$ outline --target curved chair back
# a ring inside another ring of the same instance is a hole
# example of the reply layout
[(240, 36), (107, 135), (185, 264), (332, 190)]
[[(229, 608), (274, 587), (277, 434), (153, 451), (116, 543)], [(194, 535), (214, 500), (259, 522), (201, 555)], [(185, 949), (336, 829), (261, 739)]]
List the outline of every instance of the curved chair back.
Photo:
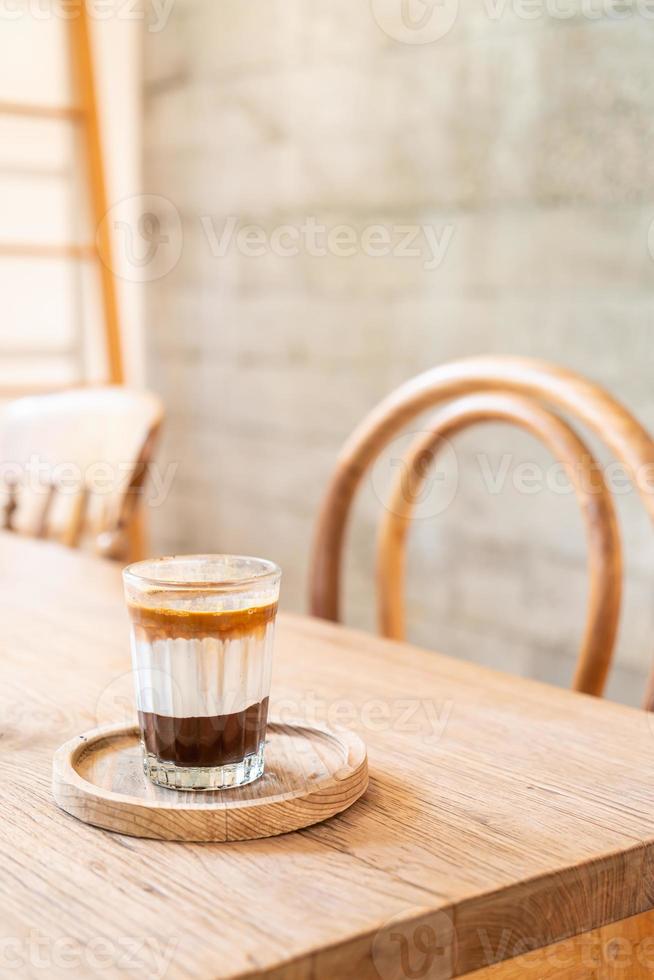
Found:
[(113, 386), (70, 390), (63, 392), (22, 398), (5, 405), (0, 412), (0, 487), (3, 495), (0, 523), (5, 530), (56, 540), (71, 547), (88, 546), (102, 555), (123, 560), (141, 551), (140, 529), (142, 492), (163, 416), (162, 404), (154, 394)]
[(377, 556), (378, 611), (379, 629), (384, 636), (400, 640), (405, 639), (405, 618), (404, 597), (406, 544), (416, 502), (421, 496), (429, 470), (435, 463), (439, 450), (457, 433), (482, 422), (508, 422), (520, 427), (541, 439), (566, 470), (574, 487), (586, 523), (589, 551), (590, 592), (586, 627), (573, 685), (576, 690), (599, 695), (603, 691), (617, 636), (622, 594), (622, 560), (620, 536), (613, 501), (600, 467), (584, 443), (564, 420), (536, 403), (522, 397), (492, 393), (464, 396), (442, 406), (427, 424), (427, 432), (417, 438), (402, 461), (381, 521)]
[[(577, 418), (603, 440), (629, 471), (650, 515), (654, 518), (654, 493), (651, 486), (654, 469), (654, 442), (648, 433), (624, 407), (601, 388), (573, 372), (537, 360), (507, 357), (485, 357), (462, 360), (436, 367), (401, 386), (372, 411), (353, 433), (341, 453), (320, 512), (313, 554), (310, 603), (313, 614), (338, 622), (340, 606), (340, 577), (346, 527), (355, 492), (368, 469), (390, 440), (419, 414), (470, 395), (499, 394), (520, 396), (520, 403), (489, 403), (508, 417), (541, 436), (561, 460), (585, 459), (583, 473), (592, 474), (596, 492), (589, 501), (577, 481), (574, 486), (587, 518), (594, 571), (588, 622), (575, 682), (577, 689), (600, 694), (614, 643), (620, 605), (620, 589), (614, 585), (621, 571), (620, 548), (613, 509), (600, 470), (583, 443), (563, 421), (542, 408), (556, 408)], [(457, 409), (442, 408), (431, 428), (454, 426), (458, 411), (463, 408), (460, 428), (479, 420), (480, 403), (460, 402)], [(610, 550), (604, 562), (597, 564), (601, 542), (609, 542)], [(608, 608), (601, 615), (600, 596), (612, 593)], [(385, 627), (397, 630), (402, 624), (400, 604), (399, 617)], [(596, 639), (596, 632), (608, 628), (606, 642)], [(646, 702), (654, 704), (654, 687), (650, 686)], [(599, 508), (597, 516), (590, 517), (594, 508)], [(382, 589), (389, 584), (382, 578)]]

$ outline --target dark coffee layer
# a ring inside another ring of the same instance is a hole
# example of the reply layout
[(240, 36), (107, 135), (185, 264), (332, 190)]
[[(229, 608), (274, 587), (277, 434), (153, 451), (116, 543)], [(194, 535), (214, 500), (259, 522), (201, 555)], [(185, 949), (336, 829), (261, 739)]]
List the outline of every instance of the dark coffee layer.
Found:
[(161, 761), (170, 762), (180, 766), (201, 767), (211, 767), (240, 762), (248, 755), (256, 753), (265, 735), (269, 700), (267, 696), (260, 702), (252, 705), (242, 711), (220, 716), (180, 718), (148, 712), (139, 712), (139, 720), (147, 751)]

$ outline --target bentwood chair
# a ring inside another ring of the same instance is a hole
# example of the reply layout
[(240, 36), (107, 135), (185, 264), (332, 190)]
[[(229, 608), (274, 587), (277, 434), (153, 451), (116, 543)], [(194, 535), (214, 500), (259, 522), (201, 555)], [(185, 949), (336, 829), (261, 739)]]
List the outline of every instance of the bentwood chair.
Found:
[[(453, 362), (435, 368), (402, 385), (371, 412), (350, 437), (340, 455), (320, 513), (313, 554), (310, 604), (314, 616), (339, 621), (341, 568), (347, 522), (355, 492), (369, 468), (391, 439), (414, 418), (432, 407), (437, 410), (423, 427), (427, 431), (414, 442), (401, 464), (379, 529), (377, 570), (379, 631), (384, 635), (402, 640), (405, 628), (404, 598), (405, 550), (413, 509), (429, 470), (445, 441), (470, 426), (491, 421), (511, 422), (538, 436), (569, 472), (587, 527), (591, 584), (586, 626), (573, 683), (574, 689), (601, 696), (614, 650), (620, 613), (622, 590), (621, 544), (614, 506), (600, 467), (582, 440), (557, 411), (570, 414), (600, 437), (627, 468), (650, 515), (654, 519), (654, 440), (628, 411), (600, 387), (572, 372), (538, 360), (504, 357), (484, 357)], [(650, 679), (645, 706), (654, 710), (654, 684)]]
[(104, 556), (124, 561), (139, 556), (142, 551), (142, 497), (164, 410), (157, 396), (116, 386), (81, 388), (53, 394), (30, 396), (7, 403), (0, 411), (0, 524), (3, 529), (35, 537), (52, 539), (71, 547), (86, 547)]

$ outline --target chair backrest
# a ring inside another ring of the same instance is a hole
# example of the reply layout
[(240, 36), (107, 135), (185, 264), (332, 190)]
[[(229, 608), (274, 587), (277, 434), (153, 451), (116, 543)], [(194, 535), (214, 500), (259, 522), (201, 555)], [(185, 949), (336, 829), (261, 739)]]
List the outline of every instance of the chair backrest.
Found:
[[(592, 501), (587, 500), (578, 481), (574, 485), (587, 517), (594, 572), (588, 624), (575, 681), (577, 689), (600, 693), (612, 651), (620, 604), (620, 548), (614, 514), (600, 470), (583, 443), (560, 418), (538, 409), (548, 406), (568, 412), (602, 438), (628, 470), (650, 514), (654, 519), (654, 441), (636, 419), (618, 402), (598, 386), (570, 371), (528, 358), (486, 357), (457, 361), (433, 369), (408, 382), (391, 394), (360, 424), (343, 448), (321, 509), (315, 540), (311, 576), (311, 609), (314, 615), (339, 621), (340, 577), (346, 527), (356, 489), (373, 462), (392, 438), (419, 414), (467, 395), (498, 393), (521, 396), (521, 403), (504, 404), (505, 415), (540, 435), (562, 460), (585, 459), (584, 472), (595, 474)], [(463, 407), (460, 428), (479, 420), (479, 404), (461, 401), (449, 416), (445, 407), (430, 426), (457, 426), (454, 420)], [(605, 619), (599, 612), (600, 595), (612, 594)], [(611, 546), (606, 562), (597, 561), (602, 540)], [(607, 641), (602, 643), (590, 634), (608, 627)], [(650, 683), (645, 704), (654, 706), (654, 684)], [(589, 519), (597, 507), (599, 516)]]
[(28, 535), (57, 540), (71, 547), (89, 547), (106, 556), (124, 560), (140, 550), (138, 540), (142, 492), (163, 416), (161, 401), (153, 394), (115, 386), (81, 388), (53, 394), (26, 397), (6, 404), (0, 412), (0, 527)]
[(600, 467), (584, 443), (564, 420), (535, 402), (519, 396), (491, 393), (461, 397), (444, 405), (428, 421), (425, 433), (418, 436), (401, 462), (380, 525), (377, 560), (378, 612), (379, 629), (384, 636), (400, 640), (405, 639), (405, 618), (404, 597), (406, 544), (416, 501), (420, 499), (426, 479), (440, 451), (453, 436), (471, 426), (486, 422), (508, 422), (520, 427), (540, 438), (564, 467), (574, 487), (586, 524), (589, 549), (589, 570), (591, 581), (586, 627), (573, 684), (574, 689), (598, 695), (603, 692), (617, 636), (622, 596), (622, 557), (620, 536), (613, 501)]

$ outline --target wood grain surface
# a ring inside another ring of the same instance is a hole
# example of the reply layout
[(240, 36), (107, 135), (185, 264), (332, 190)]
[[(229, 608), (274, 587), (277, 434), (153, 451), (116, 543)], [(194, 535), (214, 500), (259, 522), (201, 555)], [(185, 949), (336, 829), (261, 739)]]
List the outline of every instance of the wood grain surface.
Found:
[(337, 732), (303, 725), (279, 724), (268, 722), (264, 776), (249, 785), (224, 791), (193, 793), (154, 786), (144, 775), (138, 726), (106, 725), (70, 740), (55, 753), (53, 767), (53, 794), (58, 806), (85, 823), (131, 836), (172, 841), (224, 841), (251, 840), (288, 833), (321, 822), (348, 808), (367, 790), (368, 778), (365, 745), (356, 734), (345, 731)]
[(368, 746), (370, 787), (356, 806), (326, 822), (287, 836), (224, 844), (192, 844), (137, 839), (93, 828), (60, 811), (51, 795), (52, 755), (62, 742), (95, 725), (132, 720), (133, 712), (127, 629), (117, 567), (51, 543), (0, 534), (0, 780), (0, 975), (27, 977), (126, 976), (126, 959), (139, 960), (141, 977), (191, 978), (266, 977), (291, 980), (403, 980), (419, 970), (412, 952), (418, 943), (436, 958), (428, 979), (466, 974), (516, 955), (524, 942), (543, 947), (654, 907), (654, 732), (651, 715), (608, 702), (508, 676), (412, 647), (303, 617), (280, 615), (271, 708), (277, 718), (300, 717), (310, 724), (341, 724), (360, 734)]

